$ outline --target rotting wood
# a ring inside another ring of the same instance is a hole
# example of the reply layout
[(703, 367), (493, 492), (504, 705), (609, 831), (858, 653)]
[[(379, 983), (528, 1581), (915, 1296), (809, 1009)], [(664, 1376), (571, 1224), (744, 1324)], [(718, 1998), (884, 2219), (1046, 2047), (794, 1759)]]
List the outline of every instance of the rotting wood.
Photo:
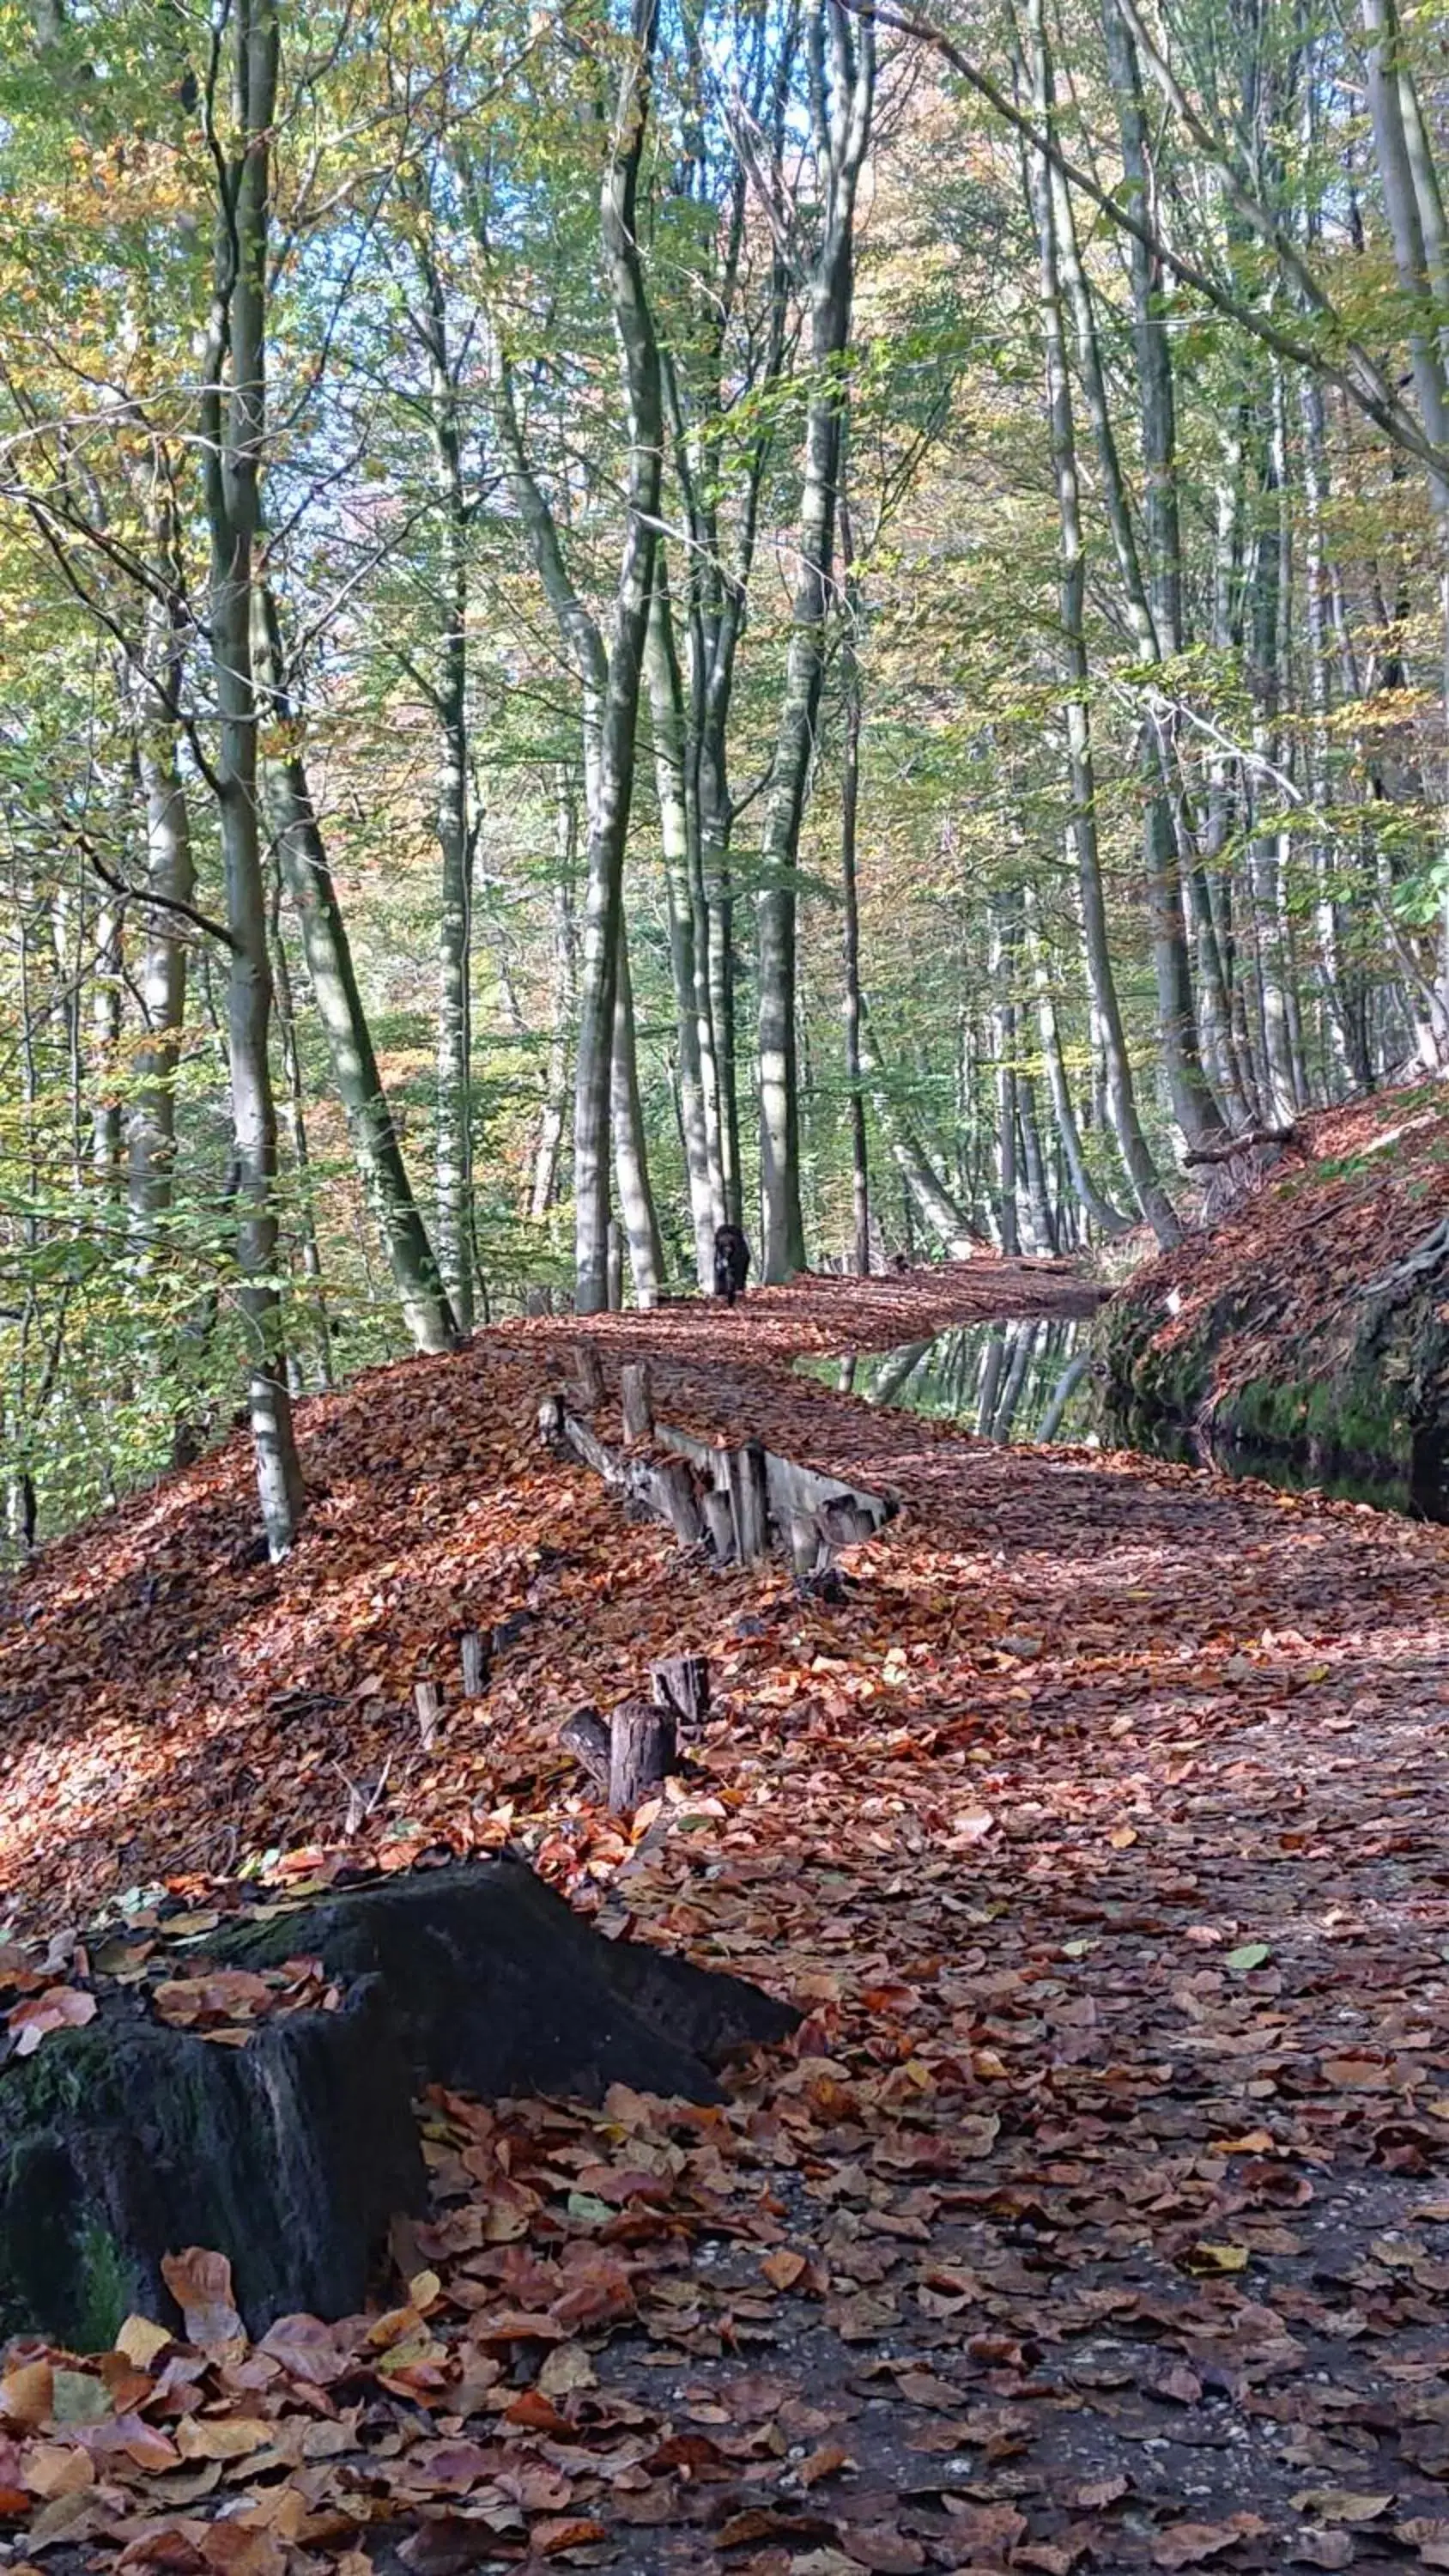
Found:
[(657, 1516), (668, 1522), (681, 1546), (697, 1545), (702, 1535), (703, 1526), (692, 1474), (686, 1462), (670, 1457), (652, 1471), (650, 1497)]
[(610, 1728), (595, 1707), (586, 1704), (574, 1712), (560, 1729), (560, 1741), (575, 1757), (603, 1796), (608, 1795), (610, 1774)]
[[(897, 1509), (893, 1496), (871, 1493), (766, 1450), (755, 1440), (728, 1450), (659, 1420), (654, 1425), (656, 1445), (671, 1454), (664, 1459), (611, 1447), (554, 1392), (542, 1398), (538, 1412), (539, 1436), (557, 1452), (570, 1451), (635, 1506), (670, 1525), (682, 1547), (708, 1540), (716, 1564), (762, 1562), (775, 1540), (802, 1564), (807, 1552), (804, 1524), (813, 1523), (817, 1540), (808, 1571), (815, 1575), (828, 1567), (834, 1550), (872, 1536)], [(802, 1525), (798, 1539), (791, 1537), (796, 1520)]]
[(690, 1653), (661, 1659), (650, 1666), (651, 1691), (656, 1705), (672, 1708), (680, 1722), (689, 1725), (702, 1725), (709, 1715), (711, 1695), (710, 1666), (707, 1656)]
[(727, 1492), (715, 1489), (705, 1493), (700, 1501), (705, 1530), (715, 1562), (722, 1567), (735, 1561), (734, 1524), (732, 1506)]
[(429, 1679), (419, 1679), (415, 1684), (414, 1694), (421, 1749), (426, 1753), (433, 1750), (443, 1715), (443, 1707), (441, 1693), (437, 1685)]
[(734, 1519), (736, 1553), (743, 1564), (754, 1564), (769, 1554), (769, 1521), (765, 1453), (758, 1442), (747, 1442), (726, 1454), (726, 1477)]
[(605, 1390), (602, 1366), (597, 1348), (591, 1340), (579, 1339), (572, 1348), (575, 1388), (582, 1408), (589, 1413), (597, 1409), (604, 1403)]
[(1300, 1141), (1299, 1130), (1293, 1125), (1252, 1129), (1233, 1135), (1214, 1145), (1196, 1147), (1186, 1151), (1181, 1158), (1186, 1166), (1209, 1166), (1227, 1163), (1239, 1155), (1255, 1150), (1288, 1147)]
[(475, 1630), (470, 1629), (463, 1632), (459, 1642), (463, 1694), (466, 1699), (473, 1700), (482, 1696), (488, 1684), (491, 1659), (490, 1640)]
[(792, 1571), (798, 1581), (806, 1581), (815, 1574), (821, 1560), (822, 1540), (817, 1514), (796, 1510), (791, 1513), (788, 1528), (788, 1550)]
[(620, 1368), (620, 1404), (625, 1441), (629, 1444), (652, 1440), (654, 1432), (654, 1420), (651, 1373), (649, 1362), (625, 1362)]

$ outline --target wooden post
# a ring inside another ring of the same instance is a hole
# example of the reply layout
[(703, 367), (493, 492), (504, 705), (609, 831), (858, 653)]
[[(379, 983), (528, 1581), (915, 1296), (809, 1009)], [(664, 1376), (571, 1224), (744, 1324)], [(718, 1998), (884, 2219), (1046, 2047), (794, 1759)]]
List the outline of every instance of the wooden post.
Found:
[(757, 1442), (750, 1442), (726, 1455), (728, 1486), (734, 1521), (736, 1547), (741, 1563), (754, 1564), (768, 1555), (769, 1542), (764, 1450)]
[(491, 1653), (489, 1641), (479, 1632), (471, 1629), (464, 1632), (460, 1640), (460, 1654), (463, 1694), (466, 1699), (473, 1700), (482, 1696), (488, 1684)]
[(443, 1712), (441, 1693), (437, 1685), (430, 1680), (420, 1679), (415, 1684), (415, 1700), (419, 1733), (422, 1750), (427, 1753), (433, 1749)]
[(650, 1479), (650, 1501), (658, 1516), (668, 1521), (680, 1546), (696, 1545), (702, 1534), (702, 1523), (692, 1475), (683, 1459), (667, 1459), (653, 1470)]
[(789, 1550), (793, 1574), (799, 1582), (807, 1581), (816, 1573), (822, 1553), (820, 1529), (815, 1515), (797, 1509), (790, 1512), (788, 1534)]
[(710, 1705), (710, 1671), (708, 1658), (698, 1654), (686, 1654), (662, 1659), (650, 1667), (651, 1692), (656, 1706), (672, 1709), (682, 1723), (700, 1725), (707, 1718)]
[(715, 1560), (721, 1566), (729, 1564), (735, 1556), (734, 1516), (728, 1492), (716, 1490), (705, 1494), (702, 1501), (703, 1520)]
[(624, 1436), (627, 1443), (651, 1440), (655, 1431), (650, 1368), (648, 1362), (625, 1362), (620, 1368), (620, 1399)]
[(610, 1726), (609, 1807), (616, 1813), (630, 1813), (668, 1777), (676, 1763), (676, 1723), (673, 1712), (631, 1699), (614, 1710)]
[(580, 1339), (573, 1345), (573, 1358), (576, 1388), (582, 1408), (590, 1412), (603, 1404), (605, 1391), (602, 1367), (597, 1348), (591, 1340)]

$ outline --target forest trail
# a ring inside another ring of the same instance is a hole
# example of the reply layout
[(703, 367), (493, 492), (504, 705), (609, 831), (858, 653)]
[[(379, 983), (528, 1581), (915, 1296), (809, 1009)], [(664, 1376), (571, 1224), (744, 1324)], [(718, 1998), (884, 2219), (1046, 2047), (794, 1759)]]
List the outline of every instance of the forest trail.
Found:
[[(417, 2250), (440, 2280), (422, 2331), (430, 2368), (373, 2399), (369, 2455), (227, 2478), (257, 2518), (256, 2576), (340, 2547), (336, 2514), (383, 2570), (419, 2513), (449, 2518), (409, 2562), (427, 2575), (489, 2551), (588, 2552), (627, 2570), (849, 2576), (858, 2570), (1449, 2565), (1446, 2290), (1449, 2285), (1449, 1871), (1443, 1857), (1443, 1749), (1449, 1714), (1449, 1533), (1121, 1455), (991, 1446), (790, 1373), (797, 1351), (865, 1347), (1078, 1292), (1064, 1275), (984, 1263), (871, 1284), (818, 1280), (718, 1308), (503, 1327), (452, 1360), (406, 1362), (299, 1412), (314, 1509), (294, 1557), (277, 1569), (246, 1561), (254, 1501), (240, 1444), (48, 1552), (15, 1587), (0, 1642), (6, 1708), (2, 1876), (29, 1912), (75, 1923), (114, 1887), (161, 1877), (192, 1907), (227, 1901), (227, 1874), (264, 1849), (293, 1884), (349, 1862), (524, 1842), (545, 1874), (648, 1937), (750, 1975), (808, 2008), (799, 2043), (742, 2071), (727, 2111), (682, 2116), (628, 2099), (593, 2117), (533, 2103), (438, 2150), (445, 2207)], [(713, 1573), (535, 1443), (537, 1397), (587, 1331), (613, 1393), (620, 1359), (648, 1355), (660, 1414), (705, 1434), (723, 1428), (901, 1497), (900, 1517), (854, 1553), (843, 1603), (801, 1599), (781, 1566)], [(707, 1651), (716, 1699), (686, 1782), (637, 1845), (585, 1798), (556, 1732), (571, 1707), (636, 1690), (652, 1653)], [(93, 2527), (99, 2542), (181, 2514), (154, 2467), (106, 2465), (125, 2490)], [(558, 2341), (490, 2329), (485, 2294), (511, 2312), (564, 2313), (588, 2368), (519, 2390)], [(487, 1696), (458, 1704), (451, 1636), (464, 1623), (502, 1628)], [(435, 1749), (421, 1752), (408, 1705), (417, 1672), (435, 1672), (451, 1705)], [(470, 2379), (467, 2469), (436, 2468), (417, 2414), (452, 2441), (460, 2374)], [(603, 2241), (618, 2277), (582, 2324), (568, 2286)], [(217, 2402), (290, 2419), (299, 2402), (284, 2367), (259, 2400), (215, 2382)], [(344, 1782), (378, 1779), (386, 1789), (365, 1832), (343, 1842)], [(512, 2356), (513, 2375), (483, 2388), (478, 2355)], [(304, 2494), (279, 2530), (278, 2487)]]

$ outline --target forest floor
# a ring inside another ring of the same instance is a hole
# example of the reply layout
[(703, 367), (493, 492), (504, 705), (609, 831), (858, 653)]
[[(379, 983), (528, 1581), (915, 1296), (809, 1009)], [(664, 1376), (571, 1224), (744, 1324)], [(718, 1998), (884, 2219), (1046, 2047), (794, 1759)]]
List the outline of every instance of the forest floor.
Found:
[[(722, 2111), (690, 2111), (616, 2093), (597, 2114), (538, 2102), (433, 2117), (437, 2222), (399, 2250), (413, 2293), (371, 2324), (276, 2330), (254, 2354), (136, 2351), (75, 2389), (0, 2382), (0, 2505), (14, 2561), (270, 2576), (310, 2566), (439, 2576), (523, 2556), (661, 2575), (858, 2576), (858, 2571), (1449, 2566), (1449, 1883), (1442, 1782), (1449, 1723), (1449, 1532), (1119, 1454), (990, 1445), (792, 1373), (796, 1353), (889, 1347), (954, 1322), (1080, 1303), (1080, 1283), (1033, 1265), (974, 1264), (869, 1284), (817, 1280), (720, 1308), (505, 1327), (451, 1360), (406, 1362), (300, 1411), (312, 1515), (286, 1565), (256, 1565), (248, 1463), (239, 1443), (47, 1552), (12, 1588), (0, 1630), (0, 1874), (20, 1929), (59, 1928), (54, 1974), (82, 1977), (62, 1934), (124, 1891), (164, 1882), (197, 1946), (244, 1864), (297, 1888), (347, 1865), (518, 1843), (580, 1904), (794, 1998), (809, 2014), (798, 2040), (741, 2068)], [(597, 1341), (612, 1397), (620, 1359), (648, 1355), (663, 1419), (769, 1446), (902, 1502), (835, 1606), (800, 1597), (781, 1568), (712, 1572), (535, 1441), (535, 1409), (582, 1329)], [(715, 1703), (676, 1795), (631, 1838), (588, 1801), (556, 1735), (571, 1708), (636, 1692), (655, 1654), (709, 1654)], [(495, 1630), (494, 1679), (481, 1701), (458, 1701), (455, 1635)], [(448, 1719), (424, 1756), (409, 1705), (420, 1672), (444, 1683)], [(374, 1817), (344, 1842), (348, 1783), (374, 1785), (389, 1766)]]

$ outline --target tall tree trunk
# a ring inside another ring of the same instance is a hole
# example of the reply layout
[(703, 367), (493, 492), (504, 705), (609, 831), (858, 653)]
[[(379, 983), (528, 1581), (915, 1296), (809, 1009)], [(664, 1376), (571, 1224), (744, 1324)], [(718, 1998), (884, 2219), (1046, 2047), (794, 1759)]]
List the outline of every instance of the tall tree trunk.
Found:
[(627, 923), (620, 920), (611, 1081), (611, 1106), (615, 1175), (637, 1306), (647, 1310), (658, 1304), (663, 1271), (663, 1253), (648, 1175), (645, 1135), (638, 1080), (633, 996), (628, 954)]
[(122, 1128), (120, 1047), (122, 1013), (123, 933), (120, 906), (108, 893), (98, 905), (94, 923), (94, 958), (91, 999), (91, 1167), (96, 1182), (112, 1198), (119, 1194), (122, 1176)]
[(761, 887), (757, 902), (759, 1119), (764, 1280), (781, 1282), (806, 1263), (799, 1166), (799, 1100), (796, 1055), (796, 929), (799, 844), (819, 706), (830, 586), (842, 416), (841, 363), (849, 343), (853, 283), (855, 198), (872, 119), (875, 62), (874, 25), (868, 14), (856, 19), (840, 0), (813, 0), (808, 32), (811, 61), (812, 137), (821, 211), (819, 242), (809, 280), (811, 366), (791, 629), (761, 850)]
[(865, 1101), (861, 1054), (862, 1009), (857, 864), (857, 851), (863, 697), (857, 640), (860, 611), (859, 585), (855, 577), (852, 518), (843, 474), (839, 508), (843, 593), (843, 617), (840, 648), (840, 684), (842, 704), (841, 839), (844, 1058), (851, 1157), (853, 1266), (858, 1277), (870, 1275), (870, 1193)]
[[(1041, 155), (1032, 156), (1041, 264), (1041, 305), (1053, 471), (1060, 529), (1060, 619), (1067, 688), (1065, 715), (1072, 836), (1080, 889), (1088, 979), (1101, 1033), (1112, 1122), (1127, 1173), (1141, 1209), (1164, 1248), (1180, 1241), (1181, 1227), (1162, 1185), (1141, 1127), (1110, 954), (1097, 831), (1096, 795), (1089, 712), (1090, 675), (1084, 630), (1085, 571), (1072, 400), (1062, 324), (1054, 210), (1047, 166)], [(1039, 123), (1049, 131), (1052, 114), (1052, 81), (1040, 0), (1031, 0), (1034, 101)]]
[(437, 1262), (459, 1333), (470, 1334), (474, 1324), (471, 1022), (472, 888), (475, 833), (470, 807), (467, 696), (468, 520), (456, 375), (450, 351), (444, 285), (425, 234), (417, 246), (423, 303), (413, 322), (428, 365), (428, 413), (439, 524), (442, 629), (433, 697), (440, 735), (436, 797), (436, 830), (441, 856), (435, 1158)]
[[(654, 763), (664, 861), (677, 1032), (680, 1120), (694, 1238), (696, 1278), (703, 1292), (712, 1284), (714, 1232), (723, 1219), (723, 1197), (718, 1165), (718, 1109), (714, 1121), (715, 1162), (712, 1169), (705, 1097), (697, 942), (700, 925), (691, 848), (691, 820), (687, 804), (683, 689), (674, 641), (662, 548), (656, 556), (646, 651)], [(710, 1074), (714, 1070), (710, 1035)]]
[(172, 1204), (176, 1142), (175, 1091), (185, 1013), (187, 950), (172, 903), (189, 903), (196, 887), (189, 814), (178, 764), (174, 726), (163, 715), (143, 716), (138, 731), (138, 773), (146, 804), (147, 891), (159, 899), (149, 912), (137, 983), (146, 1036), (136, 1050), (127, 1135), (129, 1221), (143, 1259), (155, 1250), (156, 1224)]
[(378, 1065), (325, 842), (313, 803), (288, 693), (276, 602), (265, 589), (259, 599), (257, 647), (273, 729), (290, 747), (264, 764), (264, 784), (269, 818), (289, 896), (297, 913), (313, 996), (328, 1044), (334, 1083), (343, 1108), (363, 1189), (384, 1242), (407, 1327), (417, 1350), (442, 1351), (454, 1346), (457, 1325), (411, 1185)]
[(1017, 1104), (1013, 949), (1008, 922), (1005, 918), (1006, 898), (995, 898), (991, 906), (992, 1046), (996, 1108), (998, 1237), (1003, 1254), (1014, 1258), (1020, 1251), (1017, 1199)]
[(296, 1227), (315, 1340), (318, 1384), (325, 1389), (333, 1383), (331, 1331), (326, 1306), (312, 1190), (310, 1155), (306, 1123), (305, 1088), (285, 942), (281, 922), (282, 872), (279, 863), (270, 875), (268, 932), (277, 1028), (284, 1079), (283, 1106), (284, 1131), (290, 1148), (296, 1196)]
[(240, 1307), (249, 1338), (249, 1407), (263, 1520), (270, 1556), (285, 1555), (296, 1533), (304, 1501), (287, 1381), (276, 1264), (277, 1129), (268, 1055), (271, 996), (258, 809), (258, 739), (261, 708), (252, 665), (252, 590), (265, 426), (265, 310), (271, 149), (280, 43), (275, 0), (233, 0), (233, 96), (224, 104), (214, 86), (205, 107), (221, 185), (212, 319), (203, 366), (202, 435), (210, 542), (210, 621), (219, 723), (216, 775), (231, 950), (227, 1018), (234, 1133), (239, 1176)]
[(574, 779), (567, 763), (555, 766), (556, 874), (553, 895), (553, 977), (551, 1030), (530, 1197), (530, 1217), (539, 1222), (547, 1215), (555, 1193), (569, 1089), (569, 1063), (576, 990), (576, 949), (574, 899), (578, 833), (577, 803)]
[(636, 237), (636, 204), (658, 23), (658, 0), (633, 0), (630, 50), (621, 78), (611, 153), (601, 187), (601, 224), (614, 318), (625, 361), (630, 421), (626, 540), (616, 593), (599, 732), (599, 781), (590, 829), (586, 882), (574, 1129), (576, 1303), (582, 1314), (605, 1309), (608, 1292), (610, 1086), (621, 932), (623, 867), (633, 787), (637, 723), (661, 482), (663, 415), (660, 361)]

